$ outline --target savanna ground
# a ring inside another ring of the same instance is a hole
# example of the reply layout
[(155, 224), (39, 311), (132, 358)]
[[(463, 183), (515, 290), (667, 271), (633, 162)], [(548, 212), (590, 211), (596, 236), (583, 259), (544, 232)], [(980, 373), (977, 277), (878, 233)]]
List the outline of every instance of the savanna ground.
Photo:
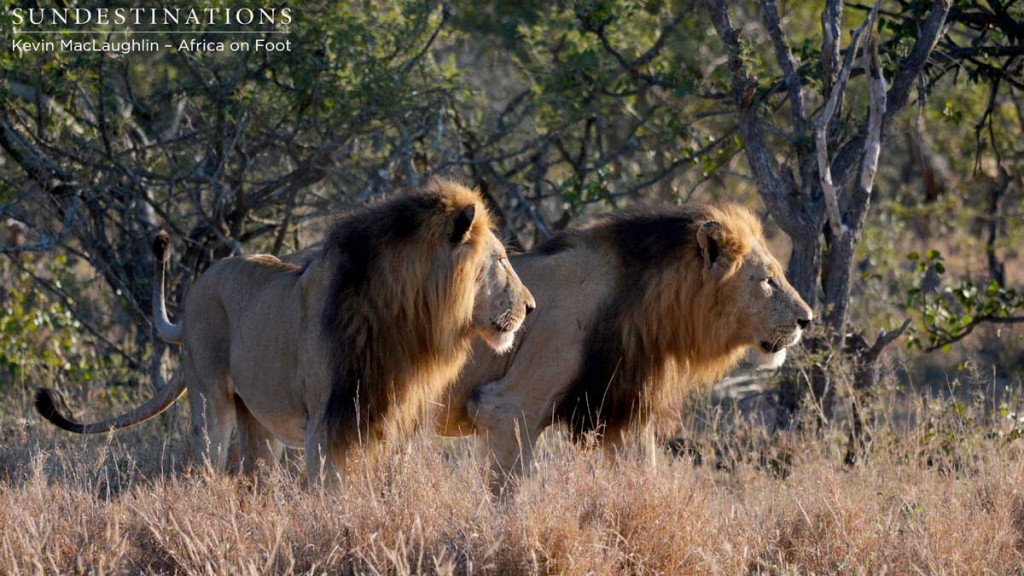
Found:
[(490, 497), (470, 443), (437, 439), (424, 432), (379, 458), (357, 464), (347, 489), (340, 494), (305, 488), (297, 458), (253, 478), (202, 475), (187, 467), (185, 406), (159, 420), (102, 438), (65, 435), (36, 418), (25, 395), (6, 404), (0, 446), (0, 570), (4, 573), (121, 573), (238, 574), (274, 573), (503, 574), (871, 573), (1002, 574), (1024, 572), (1024, 430), (1024, 405), (1019, 384), (1004, 387), (980, 373), (931, 393), (907, 393), (891, 379), (875, 401), (875, 420), (868, 456), (852, 467), (843, 464), (847, 433), (839, 419), (822, 428), (773, 432), (749, 399), (733, 405), (704, 396), (690, 399), (676, 438), (652, 470), (633, 456), (610, 462), (599, 450), (579, 449), (548, 432), (538, 469), (513, 497), (498, 502)]

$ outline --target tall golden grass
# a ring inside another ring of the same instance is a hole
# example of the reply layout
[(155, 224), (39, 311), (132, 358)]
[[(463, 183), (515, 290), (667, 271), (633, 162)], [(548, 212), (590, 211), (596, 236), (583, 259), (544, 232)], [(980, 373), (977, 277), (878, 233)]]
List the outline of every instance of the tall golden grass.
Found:
[(27, 406), (9, 407), (0, 432), (0, 574), (184, 574), (351, 573), (384, 574), (882, 574), (1011, 574), (1024, 572), (1024, 458), (1012, 415), (948, 401), (924, 403), (915, 398), (902, 403), (915, 413), (902, 421), (880, 418), (868, 458), (852, 469), (841, 464), (845, 435), (840, 425), (813, 432), (768, 433), (762, 425), (731, 414), (717, 420), (730, 425), (684, 425), (687, 449), (679, 458), (664, 454), (653, 469), (628, 456), (611, 462), (598, 451), (575, 449), (555, 436), (546, 440), (536, 470), (513, 497), (497, 502), (488, 496), (481, 465), (468, 444), (439, 441), (424, 432), (379, 457), (358, 463), (344, 493), (304, 488), (298, 467), (287, 463), (251, 478), (202, 475), (188, 469), (181, 416), (98, 439), (67, 435), (38, 422)]

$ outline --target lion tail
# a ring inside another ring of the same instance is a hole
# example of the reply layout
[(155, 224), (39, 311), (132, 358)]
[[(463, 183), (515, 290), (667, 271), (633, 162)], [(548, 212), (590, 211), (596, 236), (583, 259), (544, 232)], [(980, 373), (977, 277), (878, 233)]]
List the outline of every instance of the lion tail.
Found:
[(170, 239), (166, 231), (161, 230), (153, 240), (153, 252), (156, 260), (155, 264), (152, 303), (154, 320), (157, 332), (162, 339), (170, 343), (179, 343), (183, 340), (184, 332), (182, 325), (172, 323), (167, 316), (165, 301), (165, 273), (170, 254)]
[(184, 394), (185, 387), (184, 379), (179, 373), (153, 398), (142, 405), (126, 413), (101, 422), (85, 424), (77, 422), (61, 413), (57, 407), (59, 394), (53, 390), (46, 388), (38, 388), (35, 397), (35, 406), (37, 410), (44, 418), (63, 430), (81, 434), (94, 434), (108, 432), (127, 427), (151, 419), (164, 411)]

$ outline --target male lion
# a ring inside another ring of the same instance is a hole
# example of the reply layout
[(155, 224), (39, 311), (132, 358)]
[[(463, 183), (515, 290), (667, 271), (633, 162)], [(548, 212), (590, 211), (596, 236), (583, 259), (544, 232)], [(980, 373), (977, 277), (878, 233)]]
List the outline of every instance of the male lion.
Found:
[(653, 444), (652, 416), (664, 406), (667, 391), (712, 382), (733, 366), (749, 347), (782, 359), (786, 347), (796, 344), (812, 318), (812, 311), (785, 279), (781, 266), (767, 249), (759, 220), (740, 205), (720, 204), (637, 210), (598, 219), (582, 227), (561, 233), (528, 254), (513, 257), (514, 266), (537, 298), (538, 310), (527, 322), (511, 354), (498, 356), (479, 349), (449, 394), (436, 424), (441, 435), (479, 434), (492, 463), (492, 477), (496, 490), (530, 464), (537, 436), (553, 422), (564, 423), (575, 440), (596, 434), (607, 448), (621, 443), (626, 430), (638, 430)]
[(191, 408), (193, 452), (197, 461), (223, 470), (232, 430), (239, 427), (244, 465), (249, 468), (259, 459), (276, 462), (284, 445), (305, 447), (309, 479), (343, 480), (347, 451), (360, 440), (378, 439), (408, 427), (431, 399), (454, 380), (466, 359), (472, 337), (479, 334), (498, 354), (509, 348), (527, 313), (535, 307), (534, 299), (511, 268), (503, 246), (492, 232), (490, 216), (478, 194), (454, 183), (435, 180), (422, 191), (355, 210), (332, 226), (323, 249), (300, 267), (266, 255), (230, 258), (215, 263), (197, 281), (185, 299), (182, 324), (172, 324), (165, 315), (163, 278), (169, 240), (163, 233), (153, 243), (158, 262), (153, 302), (157, 331), (166, 341), (183, 341), (184, 375), (144, 405), (128, 413), (100, 423), (80, 425), (57, 412), (51, 390), (39, 389), (35, 406), (44, 417), (65, 430), (81, 433), (107, 432), (149, 419), (166, 409), (187, 389)]

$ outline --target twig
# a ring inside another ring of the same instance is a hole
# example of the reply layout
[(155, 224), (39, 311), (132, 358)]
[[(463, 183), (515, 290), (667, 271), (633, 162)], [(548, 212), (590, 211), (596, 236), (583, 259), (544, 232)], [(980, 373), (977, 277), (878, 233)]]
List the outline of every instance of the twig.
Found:
[(45, 237), (37, 243), (31, 245), (11, 246), (0, 246), (0, 253), (49, 252), (53, 250), (57, 245), (62, 244), (71, 231), (77, 211), (77, 202), (72, 202), (70, 208), (65, 212), (62, 229), (56, 236)]
[(104, 344), (112, 351), (123, 358), (132, 370), (142, 371), (142, 365), (132, 356), (103, 336), (100, 331), (81, 315), (73, 305), (73, 300), (69, 294), (36, 274), (29, 268), (8, 254), (8, 259), (19, 269), (30, 276), (38, 285), (59, 298), (79, 323), (95, 338)]
[(815, 135), (819, 173), (823, 194), (825, 199), (828, 221), (834, 238), (841, 238), (844, 232), (838, 204), (838, 191), (833, 182), (828, 152), (828, 125), (835, 112), (838, 103), (843, 94), (853, 66), (854, 59), (859, 47), (861, 35), (866, 27), (870, 38), (875, 37), (872, 33), (878, 14), (879, 0), (862, 25), (853, 33), (850, 46), (840, 69), (837, 83), (830, 95), (825, 107), (815, 122)]
[(884, 349), (899, 337), (904, 334), (911, 324), (911, 318), (906, 318), (901, 326), (892, 332), (888, 332), (884, 329), (880, 329), (878, 337), (873, 345), (863, 354), (863, 358), (869, 362), (875, 361)]
[(988, 315), (983, 315), (975, 318), (965, 326), (964, 330), (957, 335), (948, 337), (947, 339), (924, 349), (924, 353), (929, 353), (947, 346), (963, 339), (970, 335), (977, 326), (987, 323), (1000, 324), (1013, 324), (1024, 323), (1024, 316), (999, 317)]
[(597, 35), (605, 51), (612, 56), (629, 75), (635, 79), (641, 80), (650, 85), (661, 86), (665, 84), (655, 76), (640, 71), (641, 68), (655, 58), (665, 45), (668, 37), (688, 13), (691, 11), (687, 8), (681, 10), (672, 20), (663, 26), (654, 44), (643, 54), (632, 62), (628, 60), (618, 51), (612, 45), (605, 32), (605, 23), (595, 27), (591, 25), (585, 17), (578, 17), (585, 29)]
[(450, 13), (447, 5), (443, 5), (441, 13), (441, 20), (419, 52), (402, 65), (400, 69), (399, 77), (404, 78), (407, 74), (427, 53), (433, 45), (439, 34), (449, 19)]
[(886, 84), (879, 56), (878, 35), (875, 31), (875, 22), (877, 18), (877, 11), (872, 16), (872, 22), (868, 29), (868, 37), (863, 49), (863, 58), (868, 67), (869, 103), (868, 134), (860, 178), (860, 193), (870, 196), (877, 171), (881, 145), (881, 134), (887, 106)]

